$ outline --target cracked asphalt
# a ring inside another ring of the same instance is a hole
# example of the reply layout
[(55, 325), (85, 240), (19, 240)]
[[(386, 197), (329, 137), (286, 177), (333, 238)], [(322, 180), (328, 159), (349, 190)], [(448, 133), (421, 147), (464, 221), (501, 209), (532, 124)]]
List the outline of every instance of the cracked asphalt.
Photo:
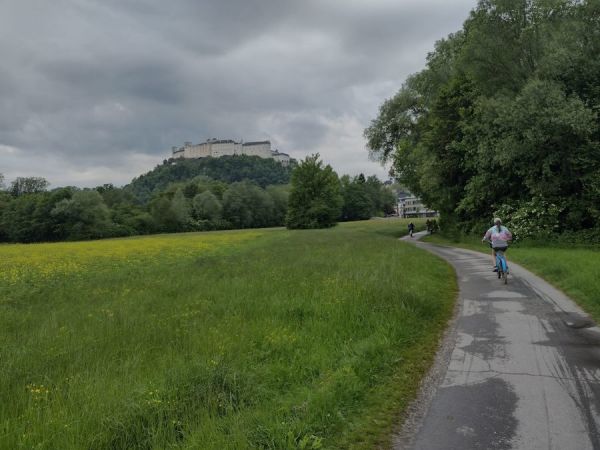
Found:
[(543, 449), (572, 450), (600, 449), (600, 329), (574, 302), (540, 278), (511, 262), (509, 249), (507, 256), (511, 273), (508, 284), (504, 286), (491, 270), (491, 256), (467, 250), (418, 242), (406, 237), (422, 248), (442, 257), (455, 268), (460, 289), (456, 317), (448, 333), (434, 369), (439, 375), (428, 378), (405, 426), (395, 439), (394, 449), (435, 450), (501, 449)]

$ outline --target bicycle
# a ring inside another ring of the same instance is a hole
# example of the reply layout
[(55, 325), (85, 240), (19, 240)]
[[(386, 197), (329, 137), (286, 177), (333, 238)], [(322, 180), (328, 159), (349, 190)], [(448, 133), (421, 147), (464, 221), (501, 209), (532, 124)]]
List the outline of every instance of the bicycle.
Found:
[[(496, 266), (498, 278), (503, 280), (504, 284), (507, 284), (508, 282), (509, 269), (507, 263), (504, 253), (508, 247), (495, 247), (497, 248), (492, 247), (495, 252), (496, 262)], [(489, 241), (487, 241), (491, 245), (493, 244)]]

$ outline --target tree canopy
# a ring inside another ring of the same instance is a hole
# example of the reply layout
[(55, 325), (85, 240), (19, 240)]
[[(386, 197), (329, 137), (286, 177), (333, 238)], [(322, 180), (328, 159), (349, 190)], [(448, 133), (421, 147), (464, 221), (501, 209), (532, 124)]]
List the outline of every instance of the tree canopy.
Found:
[(343, 200), (340, 190), (340, 183), (337, 175), (329, 165), (324, 166), (318, 154), (306, 157), (292, 172), (291, 186), (286, 223), (287, 227), (293, 229), (324, 228), (335, 226), (340, 216)]
[(381, 105), (379, 114), (364, 132), (371, 154), (383, 161), (391, 161), (398, 180), (407, 186), (429, 206), (441, 212), (445, 224), (459, 225), (463, 228), (479, 228), (498, 211), (517, 216), (528, 216), (537, 206), (553, 212), (553, 232), (590, 228), (598, 225), (600, 217), (600, 123), (597, 116), (600, 102), (600, 5), (597, 1), (551, 0), (480, 0), (461, 30), (437, 43), (434, 51), (428, 55), (426, 69), (408, 78), (398, 93)]
[(125, 189), (130, 192), (141, 202), (146, 203), (152, 198), (153, 193), (164, 190), (171, 183), (188, 180), (198, 176), (203, 176), (228, 183), (239, 182), (245, 180), (249, 180), (264, 188), (269, 185), (289, 184), (292, 167), (287, 167), (272, 159), (261, 158), (257, 156), (237, 155), (235, 156), (224, 156), (217, 158), (210, 157), (194, 159), (175, 159), (165, 160), (163, 164), (158, 166), (151, 171), (134, 179)]
[[(269, 185), (264, 188), (254, 181), (246, 180), (229, 183), (204, 176), (194, 177), (170, 183), (163, 189), (155, 190), (147, 203), (140, 203), (129, 188), (120, 188), (108, 183), (90, 190), (70, 187), (47, 190), (48, 182), (43, 179), (18, 179), (6, 189), (0, 188), (0, 242), (30, 242), (93, 239), (154, 233), (215, 230), (238, 228), (283, 226), (287, 215), (291, 187), (287, 184)], [(308, 215), (309, 220), (326, 219), (330, 225), (338, 220), (355, 220), (383, 214), (396, 202), (391, 193), (376, 177), (343, 177), (348, 183), (340, 183), (331, 168), (321, 168), (323, 173), (313, 187), (324, 186), (323, 203), (313, 202)], [(339, 208), (341, 200), (340, 192), (344, 193), (344, 215)], [(332, 185), (318, 184), (330, 180)]]

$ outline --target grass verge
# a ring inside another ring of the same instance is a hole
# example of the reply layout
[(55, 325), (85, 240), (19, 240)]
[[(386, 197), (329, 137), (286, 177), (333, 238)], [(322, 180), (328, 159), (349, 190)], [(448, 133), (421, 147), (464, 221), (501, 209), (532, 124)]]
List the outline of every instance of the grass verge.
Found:
[[(507, 253), (507, 258), (516, 262), (560, 289), (573, 299), (600, 324), (600, 278), (597, 273), (600, 266), (600, 251), (596, 248), (587, 249), (579, 247), (566, 248), (560, 247), (548, 247), (524, 243), (517, 243), (511, 247)], [(465, 248), (490, 254), (490, 267), (492, 263), (491, 249), (481, 243), (481, 237), (473, 236), (465, 236), (451, 238), (438, 234), (425, 237), (424, 241), (446, 245), (450, 245)]]
[(89, 449), (199, 448), (206, 449), (365, 449), (387, 444), (399, 412), (411, 400), (435, 353), (437, 342), (451, 313), (456, 289), (451, 268), (437, 258), (395, 239), (406, 232), (406, 221), (377, 220), (312, 231), (261, 230), (171, 235), (80, 243), (0, 246), (3, 268), (0, 277), (0, 448)]

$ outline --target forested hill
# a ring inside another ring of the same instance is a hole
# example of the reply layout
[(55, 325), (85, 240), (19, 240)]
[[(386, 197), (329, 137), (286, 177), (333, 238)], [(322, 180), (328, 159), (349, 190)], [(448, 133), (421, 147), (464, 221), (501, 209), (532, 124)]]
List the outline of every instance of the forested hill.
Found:
[(198, 159), (172, 159), (145, 174), (133, 179), (125, 188), (141, 201), (146, 202), (152, 197), (153, 192), (162, 191), (171, 183), (188, 180), (198, 176), (205, 176), (217, 180), (229, 183), (245, 180), (253, 181), (263, 188), (269, 185), (287, 184), (290, 180), (291, 167), (285, 167), (280, 163), (272, 159), (264, 159), (257, 156), (239, 155), (241, 156), (225, 156), (218, 158), (209, 157)]

